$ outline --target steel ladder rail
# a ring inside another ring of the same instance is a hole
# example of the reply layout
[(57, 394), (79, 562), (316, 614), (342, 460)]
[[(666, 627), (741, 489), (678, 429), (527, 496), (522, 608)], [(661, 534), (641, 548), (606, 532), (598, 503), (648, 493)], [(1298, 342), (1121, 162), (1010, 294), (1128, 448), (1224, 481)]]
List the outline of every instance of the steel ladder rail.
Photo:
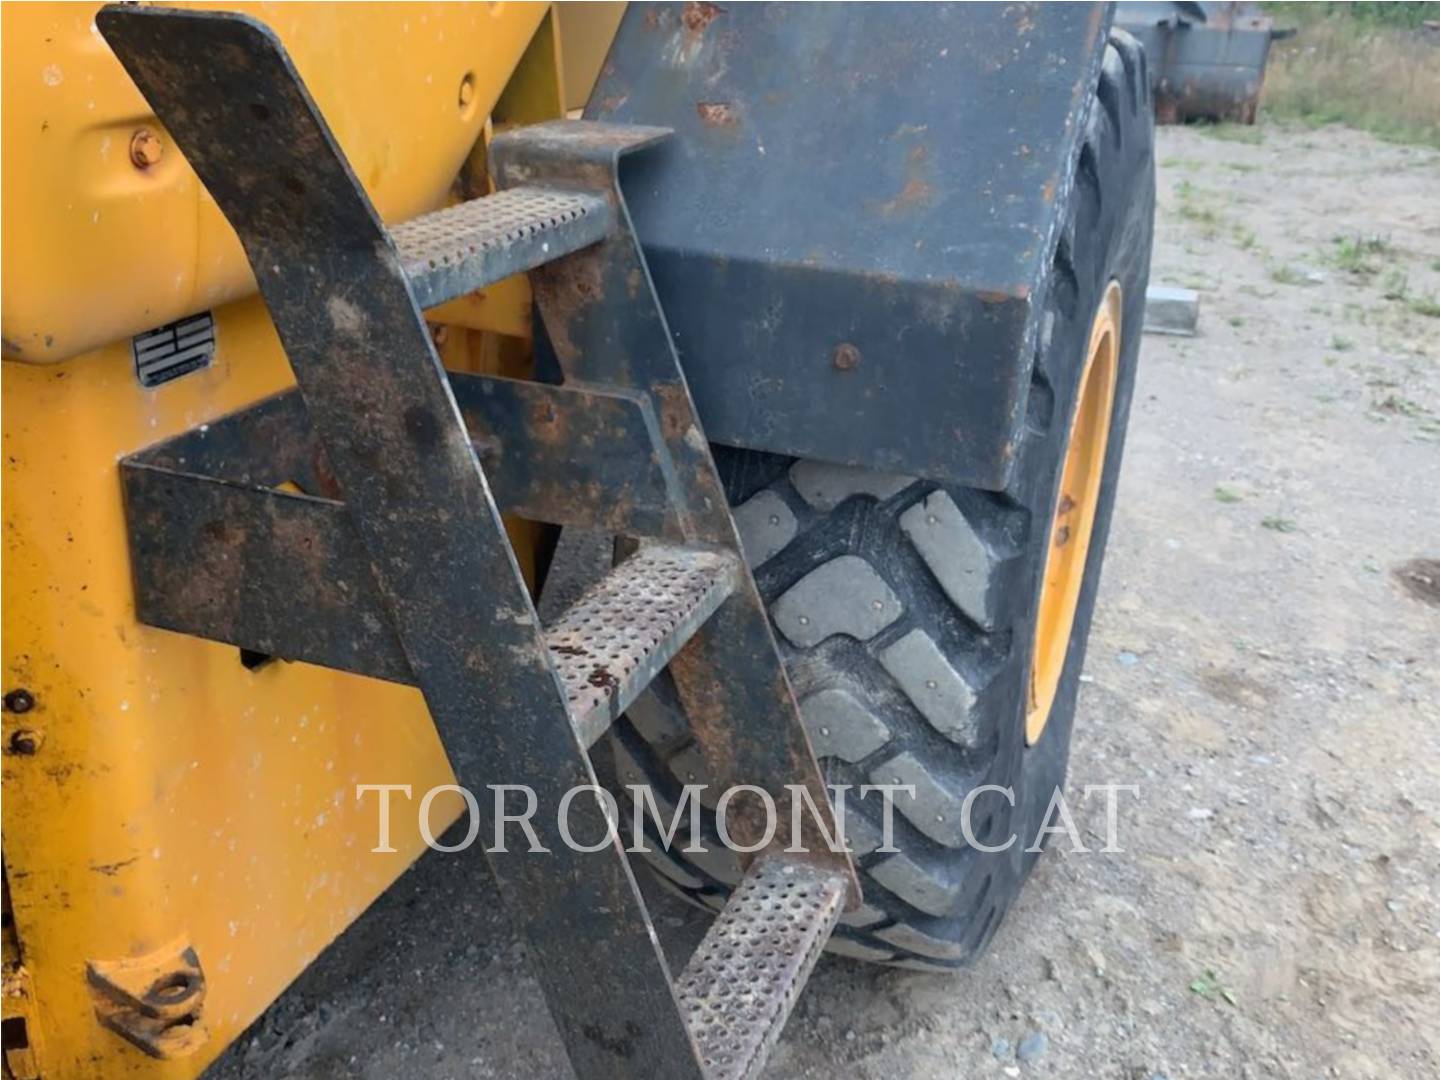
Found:
[[(501, 192), (385, 229), (277, 39), (259, 21), (229, 13), (113, 6), (97, 17), (99, 28), (241, 237), (406, 653), (461, 783), (511, 767), (549, 795), (562, 793), (564, 781), (597, 782), (585, 751), (668, 663), (719, 775), (782, 786), (798, 779), (829, 809), (772, 636), (619, 192), (618, 158), (669, 135), (658, 129), (562, 122), (509, 133), (494, 144)], [(601, 852), (486, 853), (512, 914), (530, 939), (541, 983), (577, 1071), (583, 1077), (741, 1078), (757, 1075), (843, 909), (860, 901), (849, 855), (816, 847), (799, 857), (770, 848), (757, 857), (679, 980), (673, 980), (625, 857), (612, 845)], [(568, 381), (642, 390), (655, 404), (680, 534), (644, 546), (585, 594), (547, 630), (541, 627), (420, 311), (521, 271), (528, 272)], [(597, 995), (575, 993), (598, 970), (628, 975)], [(587, 825), (605, 827), (596, 799), (580, 812)], [(743, 746), (728, 756), (714, 745), (722, 733)]]

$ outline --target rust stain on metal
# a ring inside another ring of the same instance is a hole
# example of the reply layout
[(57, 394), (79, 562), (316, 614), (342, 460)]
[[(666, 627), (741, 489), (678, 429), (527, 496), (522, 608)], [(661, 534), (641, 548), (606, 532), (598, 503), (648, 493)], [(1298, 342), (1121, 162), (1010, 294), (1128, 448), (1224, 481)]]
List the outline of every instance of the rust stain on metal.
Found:
[(591, 671), (586, 680), (588, 684), (594, 687), (610, 690), (619, 686), (619, 681), (605, 666), (598, 666)]
[(311, 454), (311, 464), (316, 490), (310, 493), (337, 500), (343, 498), (339, 485), (322, 445), (317, 440)]
[(917, 177), (911, 177), (895, 197), (880, 204), (879, 209), (883, 215), (890, 216), (929, 203), (933, 196), (933, 189), (929, 183)]
[(127, 859), (111, 863), (91, 865), (90, 869), (95, 872), (108, 876), (115, 876), (121, 869), (138, 861), (138, 856)]
[(656, 387), (654, 393), (656, 401), (658, 418), (661, 424), (662, 432), (667, 440), (683, 436), (693, 417), (693, 413), (688, 392), (684, 386), (672, 383)]
[(720, 102), (697, 102), (696, 111), (702, 121), (709, 126), (732, 128), (738, 126), (739, 120), (736, 111), (730, 103)]
[(1087, 27), (1087, 39), (1093, 39), (1098, 36), (1104, 21), (1110, 16), (1104, 5), (1095, 5), (1091, 11)]
[(717, 4), (698, 0), (692, 0), (685, 5), (682, 17), (682, 22), (688, 35), (695, 37), (701, 36), (712, 22), (727, 10)]
[(558, 357), (564, 362), (575, 363), (582, 359), (571, 333), (571, 325), (591, 304), (604, 300), (605, 292), (602, 267), (598, 260), (586, 259), (572, 260), (563, 264), (552, 264), (531, 275), (531, 279), (536, 301)]
[[(541, 401), (534, 404), (530, 411), (531, 422), (541, 428), (553, 427), (559, 418), (553, 403), (548, 401)], [(542, 434), (548, 435), (548, 431)]]

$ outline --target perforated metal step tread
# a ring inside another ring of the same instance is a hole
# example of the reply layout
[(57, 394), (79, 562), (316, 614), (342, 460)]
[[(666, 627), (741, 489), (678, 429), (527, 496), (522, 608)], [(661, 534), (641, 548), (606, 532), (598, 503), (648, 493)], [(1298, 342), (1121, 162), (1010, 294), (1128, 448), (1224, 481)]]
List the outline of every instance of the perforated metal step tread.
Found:
[(765, 855), (757, 858), (700, 944), (675, 987), (709, 1080), (747, 1080), (759, 1074), (844, 907), (847, 887), (845, 877), (783, 856)]
[(598, 195), (533, 188), (513, 188), (421, 216), (391, 227), (391, 233), (420, 306), (427, 309), (596, 243), (610, 230), (614, 215), (607, 201)]
[(646, 545), (593, 586), (545, 632), (546, 641), (566, 690), (572, 721), (587, 747), (593, 744), (731, 593), (739, 566), (733, 556), (723, 552), (666, 545)]

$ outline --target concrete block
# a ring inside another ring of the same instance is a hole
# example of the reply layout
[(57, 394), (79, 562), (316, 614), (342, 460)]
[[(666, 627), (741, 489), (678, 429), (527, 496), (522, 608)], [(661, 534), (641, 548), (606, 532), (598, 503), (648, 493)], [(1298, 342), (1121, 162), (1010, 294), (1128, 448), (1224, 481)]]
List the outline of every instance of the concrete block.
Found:
[(1183, 336), (1194, 336), (1197, 330), (1199, 310), (1199, 296), (1195, 290), (1163, 285), (1153, 285), (1147, 288), (1143, 332)]

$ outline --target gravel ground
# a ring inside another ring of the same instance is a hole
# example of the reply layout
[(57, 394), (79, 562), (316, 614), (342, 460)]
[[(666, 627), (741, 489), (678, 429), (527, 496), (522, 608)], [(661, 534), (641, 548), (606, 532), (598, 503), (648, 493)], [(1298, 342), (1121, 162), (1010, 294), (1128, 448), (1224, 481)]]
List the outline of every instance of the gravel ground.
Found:
[[(1159, 133), (1160, 212), (1153, 280), (1202, 291), (1201, 336), (1146, 339), (1120, 499), (1077, 724), (1071, 788), (1105, 782), (1139, 785), (1138, 798), (1121, 802), (1121, 854), (1048, 854), (982, 962), (947, 978), (823, 960), (766, 1075), (778, 1078), (1040, 1077), (1133, 1080), (1192, 1077), (1421, 1078), (1440, 1074), (1440, 562), (1440, 523), (1440, 306), (1440, 225), (1440, 152), (1390, 145), (1339, 127), (1313, 132), (1265, 126), (1238, 139), (1170, 128)], [(209, 1074), (215, 1080), (262, 1076), (508, 1078), (569, 1075), (522, 949), (499, 915), (492, 885), (451, 857), (424, 858), (246, 1034)], [(704, 930), (705, 919), (667, 896), (656, 898), (661, 934), (680, 962)], [(1079, 824), (1091, 838), (1103, 830), (1103, 804), (1080, 803)]]

